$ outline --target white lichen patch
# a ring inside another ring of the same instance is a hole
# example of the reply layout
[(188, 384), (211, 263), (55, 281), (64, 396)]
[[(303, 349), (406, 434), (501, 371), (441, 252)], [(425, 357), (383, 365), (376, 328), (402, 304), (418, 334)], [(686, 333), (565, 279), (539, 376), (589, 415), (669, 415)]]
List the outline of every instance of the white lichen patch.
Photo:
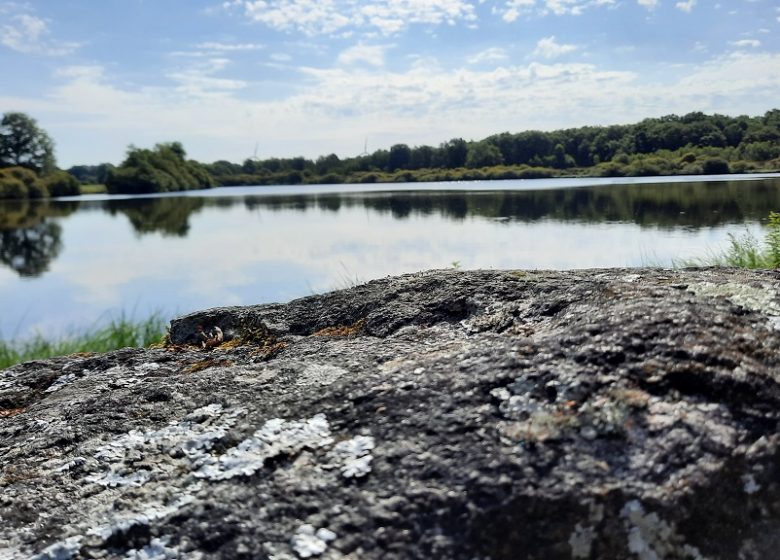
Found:
[[(167, 546), (171, 543), (169, 537), (153, 538), (147, 545), (140, 549), (135, 549), (128, 552), (125, 556), (125, 560), (172, 560), (179, 559), (184, 557), (183, 553), (178, 548)], [(191, 559), (203, 557), (199, 553), (195, 554), (188, 552), (186, 557)]]
[(178, 422), (172, 422), (161, 429), (147, 431), (133, 430), (97, 448), (93, 455), (102, 471), (89, 476), (86, 481), (112, 487), (123, 486), (141, 486), (153, 478), (156, 471), (152, 468), (134, 469), (125, 465), (128, 460), (146, 456), (163, 454), (173, 456), (181, 454), (196, 460), (213, 447), (214, 443), (224, 438), (239, 416), (246, 411), (240, 408), (224, 413), (222, 405), (212, 404), (194, 411)]
[(627, 543), (629, 551), (635, 555), (640, 560), (659, 560), (672, 559), (705, 560), (697, 548), (685, 543), (672, 524), (666, 522), (655, 512), (646, 513), (639, 500), (631, 500), (625, 504), (620, 514), (624, 521), (627, 531)]
[(109, 522), (94, 527), (87, 532), (88, 535), (98, 536), (105, 541), (116, 534), (125, 532), (135, 526), (148, 526), (157, 521), (163, 519), (172, 515), (179, 511), (182, 507), (194, 501), (194, 497), (188, 494), (183, 496), (171, 503), (165, 504), (157, 502), (147, 503), (138, 511), (115, 516)]
[[(272, 419), (266, 421), (251, 436), (232, 446), (228, 444), (235, 436), (230, 433), (246, 409), (228, 409), (219, 404), (212, 404), (198, 409), (157, 429), (131, 431), (83, 451), (84, 455), (53, 463), (50, 470), (53, 475), (111, 488), (110, 495), (99, 492), (85, 500), (83, 513), (62, 529), (64, 534), (77, 535), (92, 547), (98, 538), (102, 542), (113, 540), (137, 526), (151, 526), (179, 511), (185, 505), (193, 502), (206, 485), (201, 480), (217, 482), (240, 476), (251, 476), (267, 466), (270, 459), (282, 456), (291, 460), (275, 467), (282, 479), (290, 472), (296, 472), (295, 484), (304, 487), (325, 487), (338, 484), (341, 477), (363, 477), (370, 472), (375, 439), (365, 434), (336, 443), (324, 414), (298, 420)], [(162, 542), (153, 542), (146, 547), (128, 552), (127, 558), (179, 558), (182, 553)], [(56, 543), (41, 553), (40, 560), (65, 559), (78, 555), (78, 540), (71, 539)], [(136, 496), (138, 492), (156, 496), (168, 496), (163, 501), (145, 504), (128, 511), (112, 507), (122, 495)], [(301, 534), (301, 550), (311, 553), (336, 536), (325, 528), (310, 535)], [(168, 486), (174, 474), (184, 482), (172, 493)]]
[(373, 438), (369, 436), (358, 436), (348, 440), (342, 441), (335, 445), (328, 455), (337, 463), (343, 476), (347, 478), (359, 478), (368, 474), (371, 470), (371, 463), (373, 459), (371, 452), (375, 448), (375, 443)]
[(77, 374), (64, 374), (57, 378), (45, 391), (47, 393), (52, 393), (58, 391), (71, 383), (77, 379)]
[(708, 282), (693, 283), (688, 286), (688, 290), (698, 296), (711, 297), (722, 297), (734, 304), (749, 310), (763, 313), (770, 317), (770, 324), (776, 329), (780, 323), (780, 304), (777, 291), (769, 286), (759, 287), (732, 282), (720, 284)]
[(294, 455), (306, 448), (315, 449), (323, 447), (333, 442), (327, 420), (323, 414), (319, 414), (307, 420), (288, 421), (276, 418), (268, 421), (250, 437), (246, 439), (220, 456), (204, 454), (194, 458), (197, 469), (193, 474), (197, 477), (212, 480), (224, 480), (237, 476), (250, 476), (263, 467), (266, 460), (281, 455)]
[(294, 552), (301, 558), (309, 558), (323, 554), (328, 549), (328, 543), (336, 539), (337, 535), (333, 532), (325, 528), (321, 528), (315, 531), (314, 527), (308, 523), (300, 526), (291, 539), (290, 544)]
[(85, 481), (94, 483), (113, 488), (123, 486), (139, 487), (149, 481), (151, 474), (149, 470), (131, 470), (123, 468), (118, 468), (114, 467), (110, 471), (88, 476)]
[(76, 557), (80, 550), (83, 536), (74, 536), (53, 544), (46, 548), (38, 554), (33, 556), (31, 560), (69, 560)]

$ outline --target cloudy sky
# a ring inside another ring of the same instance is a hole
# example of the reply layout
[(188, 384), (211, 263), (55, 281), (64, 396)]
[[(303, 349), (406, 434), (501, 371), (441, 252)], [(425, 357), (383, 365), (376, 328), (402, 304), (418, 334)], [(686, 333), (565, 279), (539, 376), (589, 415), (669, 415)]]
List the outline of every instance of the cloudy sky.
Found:
[(278, 156), (358, 155), (367, 139), (369, 151), (399, 143), (436, 145), (455, 136), (474, 140), (496, 132), (633, 122), (645, 117), (694, 111), (757, 115), (780, 105), (780, 2), (767, 0), (379, 0), (54, 0), (0, 1), (0, 112), (23, 111), (37, 119), (56, 141), (58, 161), (63, 168), (78, 163), (120, 162), (128, 145), (149, 146), (160, 141), (181, 140), (192, 157), (202, 161)]

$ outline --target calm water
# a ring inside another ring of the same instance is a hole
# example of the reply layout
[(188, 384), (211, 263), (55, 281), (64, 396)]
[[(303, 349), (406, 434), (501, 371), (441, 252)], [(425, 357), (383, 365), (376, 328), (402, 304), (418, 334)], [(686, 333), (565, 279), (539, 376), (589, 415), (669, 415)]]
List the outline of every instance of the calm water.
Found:
[(780, 209), (780, 175), (720, 178), (611, 180), (578, 179), (362, 186), (224, 188), (176, 195), (139, 198), (93, 196), (42, 202), (0, 202), (0, 338), (23, 337), (37, 330), (50, 335), (90, 326), (122, 311), (141, 318), (156, 310), (171, 316), (212, 306), (283, 301), (379, 277), (457, 264), (462, 268), (568, 268), (667, 265), (674, 259), (702, 256), (726, 245), (729, 233), (742, 234), (747, 229), (761, 237), (761, 221), (771, 209)]

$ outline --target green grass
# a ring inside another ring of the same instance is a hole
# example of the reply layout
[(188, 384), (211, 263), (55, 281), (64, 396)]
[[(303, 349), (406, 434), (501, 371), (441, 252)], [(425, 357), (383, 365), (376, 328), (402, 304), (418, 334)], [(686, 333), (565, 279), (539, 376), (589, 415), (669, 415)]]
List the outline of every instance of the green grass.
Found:
[(681, 266), (721, 266), (751, 269), (775, 269), (780, 268), (780, 213), (770, 212), (766, 231), (763, 241), (759, 241), (754, 235), (748, 232), (741, 236), (729, 235), (729, 245), (727, 249), (719, 253), (715, 253), (703, 258), (683, 261)]
[(142, 347), (161, 342), (167, 331), (167, 321), (159, 314), (155, 314), (144, 320), (137, 321), (122, 315), (112, 320), (106, 325), (90, 331), (84, 331), (56, 339), (49, 339), (39, 334), (27, 340), (15, 341), (0, 341), (0, 370), (21, 362), (77, 353), (94, 352), (104, 352), (126, 347)]
[(80, 194), (84, 195), (87, 194), (107, 194), (107, 187), (103, 184), (81, 184), (80, 187)]

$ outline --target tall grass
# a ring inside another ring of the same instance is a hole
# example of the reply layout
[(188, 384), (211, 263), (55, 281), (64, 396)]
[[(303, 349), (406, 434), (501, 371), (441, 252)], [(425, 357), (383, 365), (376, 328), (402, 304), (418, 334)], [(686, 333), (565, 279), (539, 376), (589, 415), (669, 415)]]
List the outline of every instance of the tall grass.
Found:
[(123, 315), (113, 319), (106, 325), (92, 330), (88, 330), (50, 340), (39, 333), (29, 339), (14, 341), (0, 341), (0, 370), (15, 364), (27, 361), (77, 353), (94, 352), (104, 352), (125, 347), (142, 347), (161, 342), (166, 333), (167, 322), (160, 314), (156, 313), (145, 320), (134, 320)]
[(763, 241), (759, 241), (752, 233), (748, 232), (741, 236), (729, 234), (729, 247), (721, 253), (715, 253), (702, 259), (687, 260), (682, 262), (682, 266), (723, 266), (753, 269), (775, 269), (780, 268), (780, 213), (770, 212), (766, 231)]

